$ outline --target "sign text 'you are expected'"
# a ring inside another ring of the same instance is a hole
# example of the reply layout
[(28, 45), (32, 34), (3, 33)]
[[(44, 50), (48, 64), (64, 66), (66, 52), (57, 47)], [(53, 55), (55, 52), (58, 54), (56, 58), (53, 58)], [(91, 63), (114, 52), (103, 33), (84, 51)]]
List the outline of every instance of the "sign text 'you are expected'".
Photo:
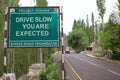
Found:
[[(25, 30), (21, 31), (16, 31), (16, 36), (48, 36), (49, 34), (48, 28), (49, 30), (49, 24), (48, 23), (52, 21), (52, 17), (16, 17), (16, 22), (18, 23), (22, 23), (22, 25), (18, 27), (21, 27)], [(33, 24), (35, 22), (38, 24)], [(30, 32), (29, 30), (30, 28)]]

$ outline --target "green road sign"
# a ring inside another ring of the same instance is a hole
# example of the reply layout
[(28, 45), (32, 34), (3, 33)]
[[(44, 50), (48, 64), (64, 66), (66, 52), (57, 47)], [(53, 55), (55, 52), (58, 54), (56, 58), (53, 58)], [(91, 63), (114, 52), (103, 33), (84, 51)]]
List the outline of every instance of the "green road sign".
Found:
[(59, 27), (59, 7), (9, 7), (9, 14), (8, 18), (9, 22), (8, 29), (9, 29), (8, 36), (8, 47), (59, 47), (59, 32), (60, 34)]

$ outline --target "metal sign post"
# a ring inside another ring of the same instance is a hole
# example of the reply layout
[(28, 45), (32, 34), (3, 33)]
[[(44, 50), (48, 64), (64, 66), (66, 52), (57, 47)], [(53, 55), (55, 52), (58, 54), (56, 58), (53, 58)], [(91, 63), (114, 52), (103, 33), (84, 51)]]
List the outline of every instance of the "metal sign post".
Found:
[(61, 36), (61, 40), (62, 46), (61, 44), (62, 54), (62, 80), (65, 80), (65, 75), (64, 62), (64, 42), (63, 29), (63, 6), (61, 6), (61, 34), (62, 32)]
[(8, 9), (6, 7), (5, 14), (5, 18), (4, 31), (4, 80), (6, 80), (7, 69), (6, 64), (6, 58), (7, 54), (6, 56), (7, 52), (7, 21)]

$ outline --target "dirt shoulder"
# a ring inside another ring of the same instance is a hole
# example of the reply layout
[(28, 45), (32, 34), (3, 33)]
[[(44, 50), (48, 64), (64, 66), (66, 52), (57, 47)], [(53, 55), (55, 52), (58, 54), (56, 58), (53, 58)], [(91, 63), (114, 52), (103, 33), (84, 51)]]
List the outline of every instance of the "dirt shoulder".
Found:
[(88, 57), (92, 57), (93, 58), (105, 60), (111, 62), (115, 63), (120, 64), (120, 61), (109, 59), (103, 56), (100, 56), (95, 53), (91, 51), (92, 52), (90, 52), (86, 54)]

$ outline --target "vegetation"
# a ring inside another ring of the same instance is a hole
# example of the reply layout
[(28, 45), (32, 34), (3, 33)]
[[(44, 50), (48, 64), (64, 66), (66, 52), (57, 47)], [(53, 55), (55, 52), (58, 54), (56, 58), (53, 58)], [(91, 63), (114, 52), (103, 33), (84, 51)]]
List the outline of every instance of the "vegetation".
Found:
[(58, 66), (59, 64), (55, 62), (54, 58), (52, 57), (54, 56), (51, 56), (48, 61), (48, 63), (47, 68), (41, 71), (39, 76), (38, 80), (61, 80), (60, 77), (60, 67)]
[(91, 19), (92, 27), (91, 25), (92, 30), (91, 28), (92, 31), (90, 31), (94, 34), (92, 36), (94, 37), (91, 39), (96, 40), (95, 29), (94, 21), (95, 23), (94, 17), (94, 13), (92, 11), (91, 15)]
[(78, 50), (83, 50), (88, 44), (89, 46), (89, 40), (88, 35), (88, 34), (90, 34), (85, 32), (90, 30), (90, 28), (88, 27), (86, 27), (86, 25), (84, 21), (85, 20), (77, 20), (79, 21), (74, 20), (73, 29), (72, 27), (72, 32), (70, 32), (67, 38), (68, 42), (68, 45), (72, 47), (73, 49)]
[(117, 7), (118, 5), (118, 11), (115, 12), (114, 10), (109, 17), (109, 20), (106, 24), (104, 28), (104, 30), (101, 34), (101, 42), (100, 40), (101, 47), (105, 50), (111, 50), (113, 52), (113, 56), (111, 58), (120, 60), (120, 44), (119, 46), (120, 42), (120, 34), (119, 36), (120, 32), (120, 17), (119, 13), (120, 9), (119, 11), (120, 2), (119, 4), (120, 0), (118, 0), (119, 5), (118, 3)]
[[(109, 17), (108, 23), (107, 21), (104, 25), (103, 21), (104, 23), (104, 16), (106, 9), (105, 4), (105, 0), (96, 0), (96, 2), (98, 10), (99, 15), (102, 21), (102, 23), (100, 24), (95, 24), (97, 23), (93, 20), (95, 20), (94, 13), (92, 13), (91, 18), (91, 22), (92, 26), (89, 26), (88, 17), (87, 15), (86, 23), (84, 23), (84, 20), (77, 20), (79, 21), (74, 20), (73, 25), (72, 31), (69, 33), (68, 38), (68, 42), (69, 46), (70, 46), (74, 49), (83, 49), (87, 46), (90, 45), (91, 42), (95, 40), (97, 40), (98, 33), (99, 33), (100, 39), (99, 43), (101, 48), (102, 48), (103, 51), (100, 51), (104, 53), (99, 53), (101, 54), (105, 53), (104, 51), (110, 50), (111, 52), (112, 50), (113, 56), (111, 56), (111, 58), (120, 60), (120, 44), (119, 46), (120, 42), (120, 0), (118, 0), (118, 1), (117, 5), (118, 9), (114, 10)], [(99, 28), (99, 32), (95, 31), (96, 27), (97, 25)]]
[(43, 7), (48, 5), (48, 4), (47, 0), (36, 0), (37, 4), (37, 6), (39, 6)]
[[(117, 15), (111, 14), (110, 17), (108, 24), (107, 22), (105, 29), (104, 27), (104, 31), (105, 32), (101, 33), (101, 38), (102, 36), (101, 41), (101, 46), (105, 49), (109, 49), (113, 51), (117, 51), (118, 48), (119, 50), (120, 46), (119, 44), (120, 44), (119, 38), (120, 40), (120, 34), (119, 36), (120, 32), (120, 24), (115, 20), (115, 16)], [(105, 36), (106, 36), (106, 37), (105, 38)], [(103, 43), (105, 44), (102, 44)]]
[(99, 15), (101, 18), (102, 22), (101, 25), (102, 23), (101, 28), (103, 28), (103, 21), (104, 23), (103, 19), (104, 21), (104, 16), (106, 9), (105, 4), (105, 0), (96, 0), (97, 7), (98, 9)]
[(2, 6), (2, 2), (0, 0), (0, 58), (1, 56), (0, 61), (0, 77), (3, 73), (3, 32), (4, 20), (4, 11)]

